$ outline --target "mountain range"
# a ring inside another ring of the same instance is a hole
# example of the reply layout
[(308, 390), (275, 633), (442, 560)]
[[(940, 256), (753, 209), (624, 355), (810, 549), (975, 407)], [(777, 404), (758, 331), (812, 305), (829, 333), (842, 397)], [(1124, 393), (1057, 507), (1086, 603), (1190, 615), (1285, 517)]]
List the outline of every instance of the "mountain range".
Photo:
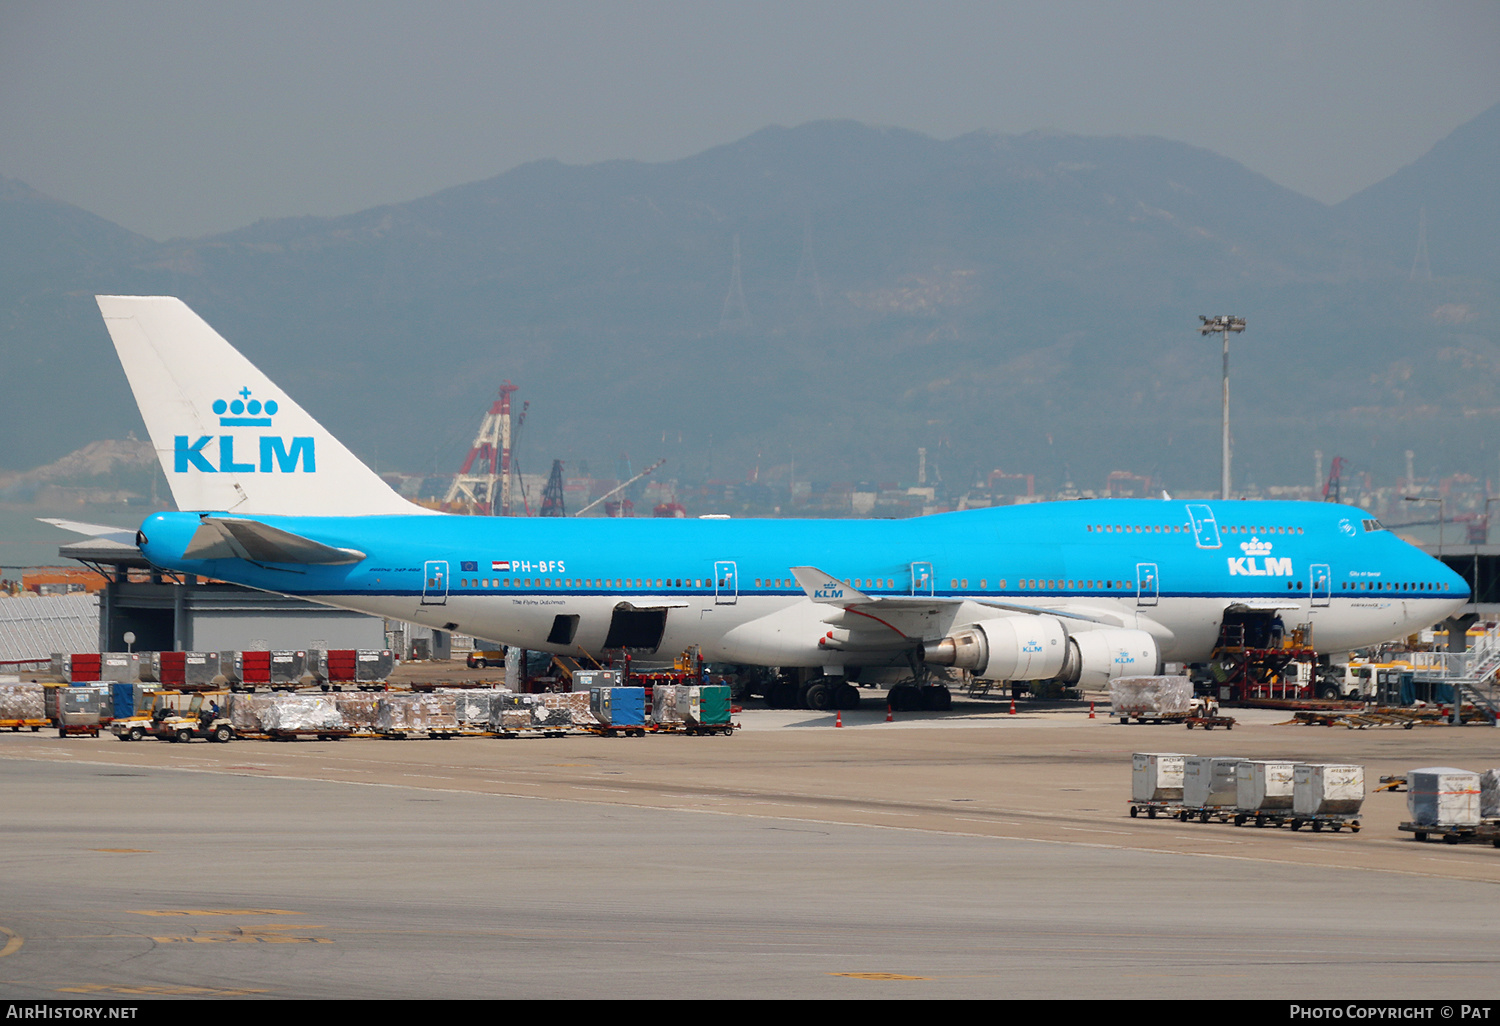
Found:
[(974, 133), (947, 141), (845, 121), (771, 129), (672, 163), (527, 164), (484, 181), (342, 217), (277, 218), (211, 237), (158, 243), (8, 179), (0, 187), (0, 357), (6, 370), (1, 467), (20, 470), (142, 427), (93, 301), (94, 293), (177, 294), (373, 466), (416, 473), (455, 472), (501, 380), (514, 380), (531, 405), (518, 451), (525, 471), (544, 471), (550, 461), (644, 464), (665, 455), (682, 478), (914, 480), (919, 446), (943, 481), (960, 484), (996, 468), (1097, 488), (1115, 468), (1149, 475), (1168, 488), (1213, 488), (1219, 473), (1220, 345), (1197, 334), (1198, 315), (1235, 314), (1248, 322), (1231, 355), (1236, 481), (1311, 483), (1314, 448), (1391, 479), (1404, 473), (1404, 449), (1417, 450), (1419, 471), (1495, 477), (1500, 449), (1500, 188), (1500, 105), (1456, 131), (1413, 164), (1336, 206), (1310, 200), (1210, 151), (1156, 138)]

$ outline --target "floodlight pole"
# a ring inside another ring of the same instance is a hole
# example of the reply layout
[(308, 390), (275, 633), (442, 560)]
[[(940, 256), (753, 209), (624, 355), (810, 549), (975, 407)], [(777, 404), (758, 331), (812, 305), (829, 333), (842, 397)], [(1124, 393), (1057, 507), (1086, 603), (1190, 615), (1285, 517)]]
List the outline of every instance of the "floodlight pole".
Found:
[(1212, 317), (1200, 315), (1200, 334), (1205, 336), (1221, 332), (1223, 341), (1222, 425), (1222, 468), (1221, 499), (1228, 500), (1230, 496), (1231, 462), (1229, 408), (1229, 334), (1242, 332), (1245, 328), (1245, 319), (1224, 315)]

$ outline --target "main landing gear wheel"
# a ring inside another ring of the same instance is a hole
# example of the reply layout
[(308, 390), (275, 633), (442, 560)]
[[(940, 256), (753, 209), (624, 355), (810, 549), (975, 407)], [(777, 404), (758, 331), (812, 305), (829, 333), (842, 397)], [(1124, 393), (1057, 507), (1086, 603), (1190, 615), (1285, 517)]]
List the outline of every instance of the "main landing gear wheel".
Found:
[(808, 687), (803, 697), (805, 705), (809, 709), (819, 711), (829, 711), (835, 708), (835, 699), (836, 693), (834, 687), (823, 681), (816, 681)]

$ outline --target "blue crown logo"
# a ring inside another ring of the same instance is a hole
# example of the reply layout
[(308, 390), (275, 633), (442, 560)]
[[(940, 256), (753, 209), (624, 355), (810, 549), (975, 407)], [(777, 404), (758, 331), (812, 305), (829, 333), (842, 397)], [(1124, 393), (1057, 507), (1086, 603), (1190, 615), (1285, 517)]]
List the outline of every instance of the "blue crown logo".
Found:
[(272, 417), (278, 412), (278, 403), (274, 400), (268, 400), (263, 403), (259, 400), (250, 398), (252, 391), (245, 386), (237, 394), (240, 398), (229, 401), (217, 398), (212, 405), (213, 412), (219, 416), (221, 426), (270, 426)]

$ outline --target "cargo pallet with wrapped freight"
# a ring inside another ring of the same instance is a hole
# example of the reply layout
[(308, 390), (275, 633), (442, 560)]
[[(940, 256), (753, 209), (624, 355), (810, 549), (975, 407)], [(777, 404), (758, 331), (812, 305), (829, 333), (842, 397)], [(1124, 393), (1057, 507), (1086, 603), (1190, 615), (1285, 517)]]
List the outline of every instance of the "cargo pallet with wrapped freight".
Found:
[(0, 685), (0, 728), (18, 732), (24, 729), (36, 732), (48, 724), (44, 709), (43, 688), (41, 684), (33, 683)]
[(1190, 729), (1198, 725), (1209, 731), (1218, 725), (1231, 730), (1235, 722), (1234, 718), (1219, 715), (1216, 702), (1194, 697), (1191, 679), (1180, 676), (1138, 676), (1118, 678), (1110, 682), (1111, 715), (1118, 717), (1121, 724), (1128, 724), (1133, 717), (1137, 723), (1182, 723)]

